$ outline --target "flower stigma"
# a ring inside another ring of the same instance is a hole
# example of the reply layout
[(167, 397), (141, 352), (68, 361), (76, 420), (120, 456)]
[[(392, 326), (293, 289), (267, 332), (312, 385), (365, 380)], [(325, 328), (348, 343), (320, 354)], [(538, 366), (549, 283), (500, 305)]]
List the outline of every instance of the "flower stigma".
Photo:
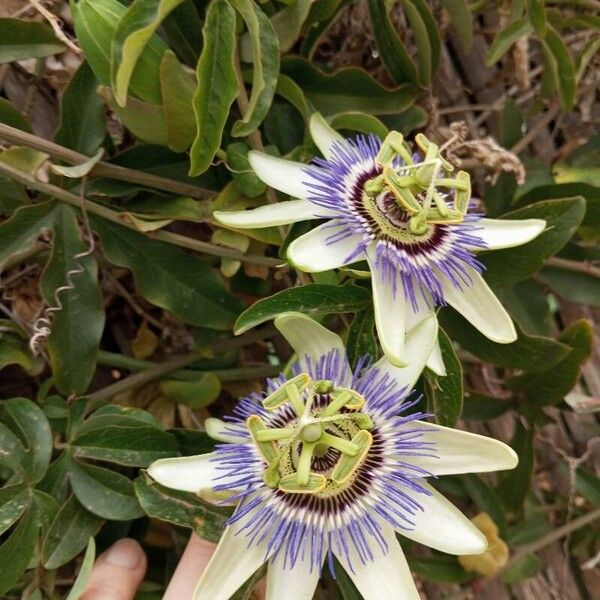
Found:
[(267, 486), (289, 494), (321, 494), (327, 496), (340, 491), (352, 483), (353, 476), (365, 461), (373, 441), (373, 421), (362, 409), (365, 403), (364, 397), (354, 390), (335, 386), (332, 381), (324, 380), (314, 381), (307, 373), (300, 373), (267, 396), (261, 404), (269, 412), (279, 411), (281, 417), (268, 427), (260, 416), (253, 414), (246, 419), (246, 426), (255, 445), (266, 464), (263, 479)]

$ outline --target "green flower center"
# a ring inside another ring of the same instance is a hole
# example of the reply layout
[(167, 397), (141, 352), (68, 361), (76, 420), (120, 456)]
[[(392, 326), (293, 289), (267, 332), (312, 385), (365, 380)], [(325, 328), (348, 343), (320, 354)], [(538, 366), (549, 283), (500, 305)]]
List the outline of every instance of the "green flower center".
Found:
[(250, 416), (246, 423), (253, 441), (266, 464), (263, 479), (267, 485), (286, 493), (296, 493), (330, 495), (350, 485), (355, 474), (366, 458), (372, 443), (373, 422), (367, 414), (361, 411), (365, 401), (363, 397), (352, 389), (337, 387), (330, 381), (314, 381), (305, 373), (301, 373), (273, 392), (263, 400), (263, 408), (274, 413), (285, 405), (289, 407), (293, 416), (284, 427), (272, 427), (257, 415)]

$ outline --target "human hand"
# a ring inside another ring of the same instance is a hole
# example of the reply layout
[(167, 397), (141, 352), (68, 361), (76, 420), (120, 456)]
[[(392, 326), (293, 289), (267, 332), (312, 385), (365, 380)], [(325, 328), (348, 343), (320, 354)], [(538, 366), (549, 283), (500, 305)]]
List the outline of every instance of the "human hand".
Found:
[[(146, 557), (141, 547), (135, 540), (127, 538), (117, 542), (96, 559), (89, 583), (81, 600), (132, 600), (145, 575), (147, 564)], [(186, 548), (164, 595), (162, 600), (183, 600), (191, 598), (199, 577), (208, 563), (217, 545), (192, 534)]]

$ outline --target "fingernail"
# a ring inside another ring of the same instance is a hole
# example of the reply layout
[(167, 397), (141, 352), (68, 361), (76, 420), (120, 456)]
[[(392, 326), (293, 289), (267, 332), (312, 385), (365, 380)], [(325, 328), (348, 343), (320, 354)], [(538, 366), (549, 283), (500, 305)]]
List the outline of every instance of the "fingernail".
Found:
[(141, 556), (139, 545), (133, 539), (122, 539), (115, 543), (107, 552), (105, 556), (105, 560), (107, 564), (130, 570), (136, 569), (140, 562), (140, 554)]

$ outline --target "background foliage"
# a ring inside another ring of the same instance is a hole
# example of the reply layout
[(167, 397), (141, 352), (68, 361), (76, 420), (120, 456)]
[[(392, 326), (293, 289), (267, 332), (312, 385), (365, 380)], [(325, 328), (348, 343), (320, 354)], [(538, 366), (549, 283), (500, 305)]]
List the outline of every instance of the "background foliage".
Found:
[[(142, 470), (157, 458), (210, 451), (212, 443), (200, 427), (205, 416), (227, 413), (237, 397), (255, 389), (286, 362), (290, 353), (267, 321), (284, 309), (315, 315), (346, 336), (350, 357), (377, 352), (368, 279), (358, 269), (307, 276), (281, 266), (284, 249), (307, 225), (240, 232), (215, 225), (212, 211), (257, 206), (277, 199), (250, 170), (246, 155), (251, 147), (307, 161), (317, 152), (307, 133), (307, 119), (317, 109), (342, 133), (402, 131), (406, 136), (421, 129), (433, 139), (445, 140), (450, 122), (464, 119), (472, 142), (458, 158), (473, 175), (475, 193), (490, 216), (546, 218), (550, 228), (532, 243), (485, 257), (486, 277), (517, 323), (519, 339), (508, 346), (491, 343), (449, 308), (440, 310), (442, 347), (449, 373), (445, 381), (426, 371), (418, 385), (437, 421), (508, 440), (522, 458), (518, 469), (498, 476), (443, 477), (435, 483), (469, 514), (488, 513), (511, 550), (510, 562), (486, 579), (451, 558), (402, 541), (426, 598), (593, 598), (599, 590), (600, 506), (598, 425), (600, 353), (593, 321), (600, 306), (600, 138), (594, 131), (600, 119), (599, 84), (600, 4), (594, 0), (264, 0), (136, 0), (126, 5), (114, 0), (5, 0), (0, 8), (0, 482), (0, 595), (7, 598), (79, 598), (96, 552), (126, 534), (141, 540), (151, 564), (140, 598), (159, 599), (190, 528), (216, 542), (228, 515), (190, 494), (174, 493), (152, 483)], [(28, 344), (36, 318), (60, 301), (42, 356), (33, 355)], [(360, 597), (342, 572), (336, 582), (326, 575), (316, 595), (319, 599)], [(71, 278), (73, 286), (56, 294)]]

